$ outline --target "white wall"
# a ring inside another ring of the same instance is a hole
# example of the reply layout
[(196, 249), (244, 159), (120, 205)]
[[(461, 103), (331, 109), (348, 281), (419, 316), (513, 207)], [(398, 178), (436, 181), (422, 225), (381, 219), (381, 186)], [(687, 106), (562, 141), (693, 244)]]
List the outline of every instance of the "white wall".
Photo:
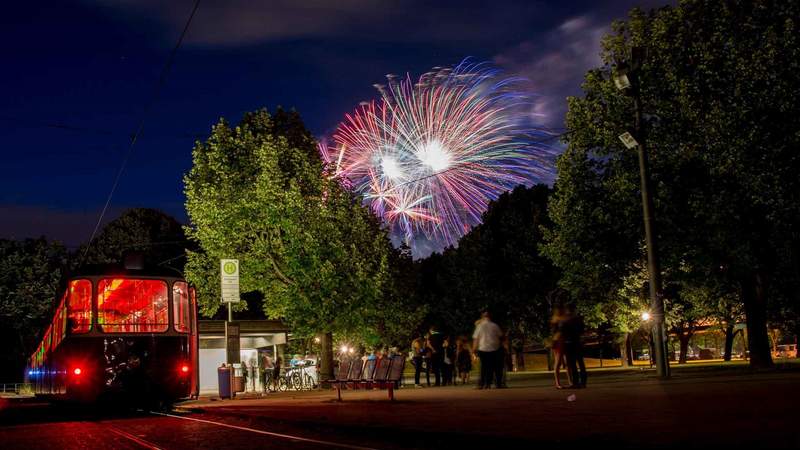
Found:
[(199, 363), (200, 369), (199, 377), (200, 391), (212, 391), (217, 392), (218, 388), (217, 368), (226, 360), (226, 353), (224, 349), (199, 349)]

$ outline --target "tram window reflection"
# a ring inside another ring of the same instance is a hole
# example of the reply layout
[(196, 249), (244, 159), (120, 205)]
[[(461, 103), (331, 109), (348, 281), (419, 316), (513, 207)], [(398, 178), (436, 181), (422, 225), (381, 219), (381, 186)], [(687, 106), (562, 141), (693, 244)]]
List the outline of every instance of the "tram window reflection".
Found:
[(91, 293), (92, 285), (89, 280), (81, 279), (70, 281), (68, 289), (68, 320), (70, 332), (75, 333), (85, 333), (89, 331), (91, 327), (92, 310), (91, 305)]
[(175, 323), (174, 325), (175, 331), (187, 333), (190, 331), (190, 326), (191, 320), (189, 302), (189, 293), (188, 284), (185, 282), (175, 282), (173, 285), (173, 314)]
[(160, 280), (108, 278), (100, 280), (98, 287), (97, 305), (98, 309), (98, 323), (104, 332), (132, 333), (143, 332), (165, 332), (168, 328), (168, 305), (167, 284)]

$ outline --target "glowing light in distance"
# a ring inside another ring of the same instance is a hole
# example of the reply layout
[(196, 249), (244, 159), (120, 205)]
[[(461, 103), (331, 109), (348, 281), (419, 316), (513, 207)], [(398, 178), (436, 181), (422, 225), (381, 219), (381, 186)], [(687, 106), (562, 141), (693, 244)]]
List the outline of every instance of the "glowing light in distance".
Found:
[(649, 321), (651, 317), (651, 315), (650, 313), (645, 311), (641, 315), (642, 320), (645, 321)]
[(73, 373), (73, 374), (77, 376), (77, 375), (81, 375), (82, 371), (82, 369), (80, 368), (74, 368)]

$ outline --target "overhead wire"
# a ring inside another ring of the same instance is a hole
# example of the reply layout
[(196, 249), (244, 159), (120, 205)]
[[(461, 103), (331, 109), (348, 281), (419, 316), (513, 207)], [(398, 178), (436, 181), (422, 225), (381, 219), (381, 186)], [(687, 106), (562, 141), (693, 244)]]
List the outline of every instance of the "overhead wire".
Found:
[(165, 82), (177, 52), (181, 45), (186, 35), (200, 3), (200, 0), (196, 0), (190, 14), (180, 35), (175, 45), (172, 49), (165, 64), (162, 69), (151, 96), (143, 111), (142, 116), (132, 137), (126, 153), (118, 170), (108, 196), (92, 233), (88, 241), (84, 252), (81, 261), (85, 258), (89, 251), (99, 228), (111, 202), (123, 173), (137, 142), (144, 128), (145, 123), (149, 113), (157, 99)]

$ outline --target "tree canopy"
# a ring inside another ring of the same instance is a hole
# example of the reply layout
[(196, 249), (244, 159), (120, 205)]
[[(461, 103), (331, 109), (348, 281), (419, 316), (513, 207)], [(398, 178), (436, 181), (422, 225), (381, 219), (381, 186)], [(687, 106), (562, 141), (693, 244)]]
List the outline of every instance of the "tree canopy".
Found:
[(127, 210), (117, 218), (105, 225), (86, 251), (86, 244), (78, 249), (74, 258), (76, 263), (89, 264), (120, 264), (127, 253), (135, 252), (143, 255), (145, 264), (154, 266), (171, 267), (179, 271), (182, 270), (185, 260), (185, 250), (188, 244), (181, 224), (172, 217), (156, 209), (144, 208), (133, 208)]
[(545, 251), (564, 272), (562, 284), (580, 298), (586, 311), (597, 311), (614, 302), (621, 283), (643, 259), (643, 238), (636, 154), (624, 147), (617, 136), (633, 127), (632, 100), (616, 90), (611, 77), (614, 62), (629, 59), (633, 46), (644, 49), (645, 58), (634, 76), (639, 84), (644, 115), (644, 139), (651, 156), (659, 246), (666, 278), (692, 278), (694, 288), (709, 281), (710, 289), (722, 284), (736, 291), (746, 311), (752, 365), (770, 365), (765, 322), (766, 307), (789, 292), (796, 292), (798, 274), (796, 265), (800, 219), (799, 142), (800, 119), (795, 112), (800, 92), (800, 52), (796, 31), (800, 8), (796, 2), (717, 0), (713, 1), (683, 0), (675, 7), (666, 7), (646, 13), (634, 8), (627, 21), (618, 21), (603, 42), (602, 59), (606, 65), (588, 72), (583, 85), (584, 96), (569, 99), (567, 149), (558, 162), (559, 176), (550, 210), (554, 225), (548, 232)]
[(349, 192), (327, 172), (317, 153), (316, 143), (296, 113), (278, 109), (274, 115), (262, 110), (246, 114), (238, 125), (232, 128), (224, 119), (214, 126), (208, 140), (196, 143), (193, 153), (193, 167), (185, 177), (186, 207), (192, 224), (186, 230), (188, 236), (200, 245), (200, 250), (189, 253), (185, 276), (197, 286), (201, 311), (209, 316), (220, 306), (218, 262), (220, 258), (238, 258), (241, 263), (240, 275), (242, 291), (260, 291), (264, 296), (263, 309), (268, 316), (285, 320), (298, 335), (333, 332), (371, 334), (402, 313), (401, 305), (386, 305), (385, 296), (389, 281), (391, 244), (377, 219)]
[(35, 349), (38, 344), (45, 327), (50, 321), (61, 277), (67, 266), (67, 251), (61, 244), (40, 238), (19, 241), (0, 239), (0, 338), (4, 344), (0, 348), (0, 376), (5, 380), (19, 380), (27, 358)]

